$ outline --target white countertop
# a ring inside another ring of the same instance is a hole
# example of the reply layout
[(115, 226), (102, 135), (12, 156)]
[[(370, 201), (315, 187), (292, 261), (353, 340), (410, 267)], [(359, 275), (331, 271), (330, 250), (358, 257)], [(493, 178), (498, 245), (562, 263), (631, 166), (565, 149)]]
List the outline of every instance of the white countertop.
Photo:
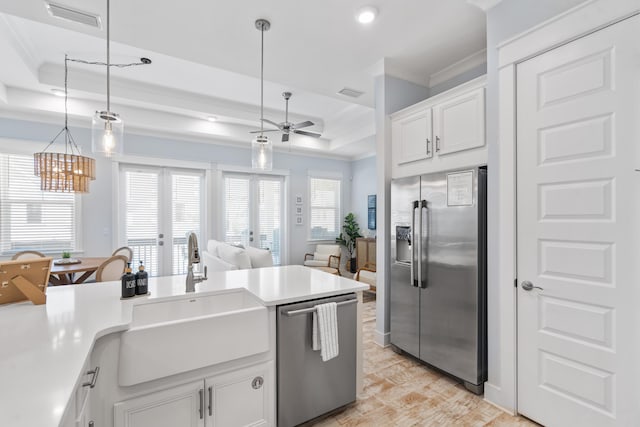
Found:
[[(0, 306), (0, 426), (58, 426), (76, 383), (97, 339), (112, 332), (126, 330), (131, 320), (132, 306), (150, 301), (185, 297), (185, 275), (153, 278), (149, 280), (150, 296), (121, 301), (120, 296), (120, 282), (112, 282), (53, 287), (47, 289), (47, 305), (35, 306), (28, 302)], [(270, 306), (366, 290), (369, 285), (301, 266), (287, 266), (211, 273), (207, 281), (196, 284), (196, 292), (188, 296), (208, 294), (227, 289), (245, 288), (259, 299), (266, 306)]]

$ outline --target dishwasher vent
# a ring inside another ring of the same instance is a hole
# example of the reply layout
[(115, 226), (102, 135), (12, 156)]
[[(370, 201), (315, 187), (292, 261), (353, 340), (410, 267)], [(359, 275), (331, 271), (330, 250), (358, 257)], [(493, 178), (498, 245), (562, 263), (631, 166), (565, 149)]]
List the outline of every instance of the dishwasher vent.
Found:
[(46, 2), (45, 4), (51, 16), (75, 22), (97, 28), (101, 28), (101, 21), (100, 16), (86, 12), (70, 8), (70, 7), (57, 4), (56, 3)]

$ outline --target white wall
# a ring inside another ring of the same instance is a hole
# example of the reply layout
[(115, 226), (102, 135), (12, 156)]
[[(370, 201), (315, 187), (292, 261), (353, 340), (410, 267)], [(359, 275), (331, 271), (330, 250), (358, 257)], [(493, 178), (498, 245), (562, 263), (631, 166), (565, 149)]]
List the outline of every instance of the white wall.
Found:
[(489, 338), (488, 357), (488, 368), (489, 380), (485, 389), (485, 398), (502, 407), (511, 410), (516, 409), (515, 382), (513, 367), (514, 349), (505, 345), (499, 339), (503, 328), (514, 328), (515, 318), (503, 326), (501, 317), (500, 292), (501, 286), (513, 287), (513, 283), (499, 283), (500, 261), (497, 257), (501, 228), (501, 220), (498, 207), (500, 196), (494, 189), (498, 188), (500, 180), (498, 165), (500, 149), (498, 138), (498, 72), (497, 49), (498, 44), (584, 1), (585, 0), (504, 0), (487, 12), (487, 96), (486, 127), (488, 146), (488, 275), (488, 334)]
[(361, 234), (366, 237), (375, 237), (377, 230), (368, 230), (367, 226), (368, 222), (368, 195), (377, 195), (376, 180), (377, 175), (376, 170), (376, 158), (374, 156), (352, 162), (352, 180), (351, 185), (352, 191), (351, 210), (355, 215), (361, 229)]
[[(305, 156), (283, 152), (274, 151), (273, 170), (288, 170), (290, 174), (289, 199), (287, 203), (289, 218), (295, 218), (295, 204), (292, 198), (297, 194), (303, 194), (305, 220), (303, 226), (297, 226), (289, 220), (290, 264), (301, 264), (305, 253), (314, 251), (315, 243), (307, 243), (308, 209), (308, 174), (309, 170), (334, 173), (342, 175), (342, 218), (351, 208), (351, 161)], [(96, 180), (91, 183), (90, 193), (82, 196), (82, 230), (85, 256), (103, 256), (111, 253), (117, 244), (112, 237), (112, 223), (117, 207), (117, 201), (113, 200), (113, 187), (112, 164), (108, 159), (96, 157)], [(125, 133), (125, 155), (141, 156), (247, 167), (251, 166), (250, 150), (246, 148), (183, 141)], [(60, 126), (20, 120), (0, 118), (0, 138), (42, 142), (40, 149), (60, 130)], [(72, 134), (85, 153), (90, 153), (90, 130), (82, 128), (72, 128)], [(218, 231), (209, 226), (209, 238), (218, 235)], [(217, 224), (217, 219), (208, 220), (208, 224)], [(214, 203), (213, 215), (217, 213)]]

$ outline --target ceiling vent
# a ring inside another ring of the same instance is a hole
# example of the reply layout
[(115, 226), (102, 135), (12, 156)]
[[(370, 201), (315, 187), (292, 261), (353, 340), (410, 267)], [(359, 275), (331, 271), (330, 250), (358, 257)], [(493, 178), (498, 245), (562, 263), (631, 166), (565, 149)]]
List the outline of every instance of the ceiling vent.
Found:
[(354, 98), (358, 98), (365, 93), (354, 89), (346, 88), (346, 87), (337, 92), (339, 93), (339, 94)]
[(101, 28), (101, 20), (99, 15), (92, 14), (87, 12), (76, 10), (69, 7), (49, 2), (45, 2), (48, 11), (52, 16), (90, 26), (96, 28)]

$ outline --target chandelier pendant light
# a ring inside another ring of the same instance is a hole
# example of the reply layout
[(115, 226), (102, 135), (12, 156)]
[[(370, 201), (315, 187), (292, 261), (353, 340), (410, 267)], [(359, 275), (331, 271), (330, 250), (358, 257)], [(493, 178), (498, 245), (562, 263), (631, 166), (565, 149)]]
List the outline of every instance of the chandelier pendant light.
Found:
[(268, 171), (272, 171), (273, 151), (273, 143), (264, 133), (264, 117), (263, 113), (264, 107), (264, 32), (270, 30), (270, 22), (264, 19), (259, 19), (254, 22), (256, 27), (261, 33), (261, 71), (260, 77), (261, 81), (260, 120), (260, 132), (252, 142), (252, 168), (257, 170)]
[(93, 117), (92, 124), (92, 149), (94, 153), (99, 153), (107, 157), (117, 156), (123, 154), (123, 121), (119, 115), (111, 111), (110, 98), (110, 70), (111, 66), (110, 59), (110, 0), (107, 0), (106, 25), (106, 38), (107, 42), (106, 49), (107, 102), (106, 111), (96, 111)]
[[(62, 192), (85, 193), (89, 192), (89, 182), (95, 179), (95, 160), (82, 155), (68, 127), (68, 58), (65, 54), (64, 108), (65, 114), (65, 121), (63, 129), (58, 133), (42, 152), (34, 153), (34, 174), (41, 179), (41, 191)], [(65, 147), (65, 153), (49, 152), (45, 151), (64, 133)]]

